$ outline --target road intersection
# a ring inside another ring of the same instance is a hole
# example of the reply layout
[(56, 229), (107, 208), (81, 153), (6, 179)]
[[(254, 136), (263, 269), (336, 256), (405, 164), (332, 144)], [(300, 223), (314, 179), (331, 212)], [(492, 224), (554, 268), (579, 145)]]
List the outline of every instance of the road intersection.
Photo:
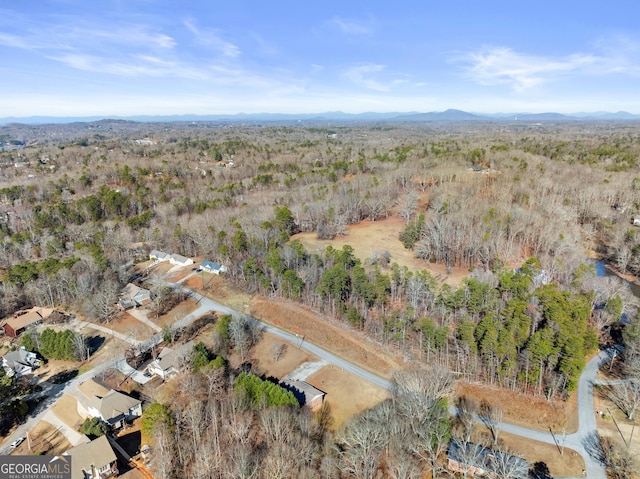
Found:
[[(584, 458), (586, 475), (590, 479), (606, 479), (606, 471), (598, 456), (597, 432), (593, 393), (593, 387), (598, 370), (613, 357), (616, 349), (610, 348), (602, 351), (589, 361), (579, 380), (577, 393), (578, 401), (579, 427), (575, 433), (564, 435), (559, 439), (557, 435), (504, 422), (500, 425), (502, 431), (529, 439), (560, 446), (558, 440), (562, 440), (562, 446), (575, 451)], [(392, 386), (391, 382), (336, 355), (310, 342), (299, 336), (263, 322), (248, 315), (232, 309), (180, 284), (165, 282), (154, 278), (153, 281), (181, 290), (191, 296), (198, 304), (196, 310), (175, 323), (174, 327), (183, 328), (202, 315), (215, 312), (243, 318), (255, 322), (263, 331), (271, 334), (313, 354), (322, 360), (384, 389), (391, 390)], [(44, 417), (49, 409), (62, 395), (65, 389), (73, 387), (90, 378), (100, 374), (105, 370), (114, 367), (123, 367), (124, 357), (118, 357), (103, 363), (66, 383), (52, 387), (48, 396), (38, 407), (35, 414), (24, 424), (20, 426), (4, 442), (8, 444), (16, 438), (22, 437)], [(162, 333), (157, 333), (145, 342), (136, 341), (135, 345), (144, 350), (162, 341)]]

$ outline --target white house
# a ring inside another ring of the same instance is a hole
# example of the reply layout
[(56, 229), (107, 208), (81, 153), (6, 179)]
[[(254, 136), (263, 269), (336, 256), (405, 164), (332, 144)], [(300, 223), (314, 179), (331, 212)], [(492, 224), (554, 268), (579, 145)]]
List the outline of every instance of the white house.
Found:
[(150, 373), (160, 376), (165, 380), (171, 376), (177, 374), (190, 359), (194, 345), (193, 341), (190, 341), (174, 349), (169, 347), (164, 347), (159, 356), (155, 360), (151, 362), (147, 368)]
[(6, 374), (10, 377), (14, 376), (19, 377), (30, 374), (32, 374), (34, 369), (40, 366), (40, 360), (37, 358), (35, 353), (28, 351), (23, 347), (17, 350), (7, 353), (2, 359), (2, 364), (6, 371)]
[(170, 256), (169, 254), (158, 250), (153, 250), (149, 253), (149, 257), (151, 260), (155, 260), (160, 262), (169, 260)]
[(194, 263), (193, 259), (189, 258), (186, 257), (179, 254), (172, 254), (169, 258), (169, 262), (174, 265), (179, 266), (186, 266), (194, 264)]
[(201, 264), (200, 268), (204, 271), (218, 275), (218, 274), (227, 272), (227, 266), (208, 260), (204, 260)]

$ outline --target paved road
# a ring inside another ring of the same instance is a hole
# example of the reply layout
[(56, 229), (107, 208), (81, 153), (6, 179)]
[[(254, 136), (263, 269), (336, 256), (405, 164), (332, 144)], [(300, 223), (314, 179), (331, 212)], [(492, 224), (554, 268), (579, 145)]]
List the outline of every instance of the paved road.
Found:
[[(41, 420), (45, 418), (50, 409), (62, 396), (68, 390), (114, 366), (115, 360), (110, 360), (104, 362), (87, 372), (65, 383), (52, 386), (49, 390), (48, 396), (39, 403), (35, 410), (33, 415), (24, 423), (19, 426), (12, 434), (5, 439), (4, 445), (8, 445), (16, 439), (20, 437), (26, 437), (27, 433)], [(0, 453), (7, 454), (6, 448)]]
[[(597, 434), (593, 396), (593, 385), (599, 368), (613, 357), (615, 349), (611, 348), (601, 352), (588, 363), (579, 380), (578, 387), (578, 399), (579, 427), (576, 433), (556, 438), (563, 446), (574, 450), (583, 457), (588, 479), (606, 479), (606, 471), (597, 458), (596, 448), (593, 442)], [(305, 341), (304, 337), (290, 333), (234, 310), (181, 285), (154, 279), (150, 281), (180, 289), (191, 296), (198, 302), (198, 308), (190, 314), (175, 323), (175, 327), (183, 327), (202, 315), (213, 311), (255, 321), (265, 331), (289, 342), (319, 357), (323, 360), (374, 384), (386, 389), (391, 390), (391, 383), (387, 380), (347, 361), (318, 346)], [(23, 437), (44, 415), (50, 406), (60, 397), (63, 390), (92, 377), (122, 361), (122, 357), (106, 362), (68, 383), (52, 388), (52, 395), (39, 406), (37, 415), (33, 417), (25, 424), (19, 427), (5, 442), (6, 445), (18, 437)], [(513, 434), (530, 439), (552, 444), (557, 444), (551, 434), (502, 422), (501, 430)], [(158, 344), (162, 341), (162, 334), (156, 334), (152, 338), (137, 346), (142, 347)]]
[[(593, 386), (598, 370), (613, 357), (615, 348), (611, 348), (601, 352), (588, 363), (579, 380), (577, 393), (578, 397), (579, 427), (577, 432), (564, 436), (556, 430), (555, 440), (552, 434), (507, 423), (502, 423), (501, 430), (505, 432), (538, 441), (572, 449), (583, 457), (585, 464), (586, 476), (590, 479), (606, 479), (606, 471), (597, 456), (597, 446), (595, 442), (597, 435), (593, 393)], [(257, 322), (263, 330), (289, 342), (319, 357), (323, 360), (385, 389), (391, 389), (390, 381), (355, 365), (319, 347), (304, 340), (304, 338), (264, 323), (256, 319), (234, 310), (181, 286), (183, 291), (191, 293), (205, 311), (214, 311), (235, 316), (243, 317)]]

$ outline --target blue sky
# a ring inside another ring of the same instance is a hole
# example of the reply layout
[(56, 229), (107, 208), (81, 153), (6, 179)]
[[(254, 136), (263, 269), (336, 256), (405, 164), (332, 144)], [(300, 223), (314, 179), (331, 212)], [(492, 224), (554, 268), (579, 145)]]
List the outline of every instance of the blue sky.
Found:
[(534, 112), (627, 111), (640, 114), (640, 3), (630, 0), (448, 1), (264, 1), (90, 0), (20, 1), (0, 0), (0, 116), (141, 115), (279, 112), (304, 113), (341, 110), (346, 112), (437, 111), (454, 108), (475, 112)]

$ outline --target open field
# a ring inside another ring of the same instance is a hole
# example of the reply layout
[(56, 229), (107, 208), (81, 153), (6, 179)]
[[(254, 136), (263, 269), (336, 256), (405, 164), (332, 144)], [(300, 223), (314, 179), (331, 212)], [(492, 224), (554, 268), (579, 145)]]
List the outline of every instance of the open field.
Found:
[(189, 298), (178, 305), (166, 314), (156, 318), (151, 314), (148, 315), (148, 319), (159, 326), (163, 328), (166, 326), (173, 324), (197, 309), (197, 305), (193, 299)]
[(372, 407), (389, 397), (389, 393), (385, 390), (350, 374), (333, 365), (327, 365), (305, 381), (328, 394), (324, 400), (329, 404), (334, 422), (334, 430), (339, 427), (352, 416)]
[(267, 300), (256, 298), (251, 305), (251, 315), (298, 335), (306, 340), (323, 348), (362, 367), (385, 377), (389, 377), (393, 370), (403, 367), (403, 360), (389, 352), (384, 352), (380, 346), (374, 343), (364, 335), (349, 328), (346, 324), (333, 321), (327, 317), (319, 318), (318, 314), (298, 304), (284, 300)]
[(45, 421), (39, 421), (36, 425), (29, 433), (31, 444), (31, 451), (29, 451), (27, 439), (12, 453), (15, 455), (25, 455), (36, 454), (59, 455), (72, 447), (64, 435), (57, 430), (54, 426)]
[[(303, 350), (298, 349), (295, 345), (276, 338), (269, 334), (264, 334), (260, 341), (254, 347), (252, 351), (251, 361), (255, 371), (267, 377), (273, 377), (281, 379), (286, 375), (294, 370), (300, 365), (308, 361), (316, 361), (319, 359)], [(286, 346), (285, 350), (280, 359), (276, 361), (273, 356), (274, 347), (285, 344)]]
[(456, 397), (465, 396), (474, 399), (479, 404), (483, 399), (504, 410), (504, 418), (507, 422), (548, 432), (550, 426), (558, 430), (565, 429), (568, 434), (577, 431), (577, 409), (575, 393), (567, 403), (560, 401), (547, 401), (543, 398), (520, 393), (502, 388), (474, 383), (469, 383), (457, 381), (455, 393)]
[(104, 324), (104, 326), (126, 335), (130, 335), (134, 339), (143, 341), (151, 337), (157, 331), (155, 331), (147, 325), (139, 321), (128, 313), (126, 312), (122, 312), (109, 322)]
[(331, 240), (318, 240), (316, 232), (300, 233), (291, 237), (292, 240), (299, 239), (309, 253), (316, 253), (321, 254), (329, 245), (340, 250), (346, 243), (354, 248), (355, 255), (365, 263), (376, 253), (386, 251), (390, 252), (390, 263), (394, 262), (411, 270), (419, 270), (426, 269), (441, 283), (445, 283), (454, 286), (458, 285), (469, 273), (468, 269), (458, 268), (453, 268), (451, 274), (448, 274), (445, 265), (429, 262), (416, 258), (413, 251), (405, 249), (398, 236), (407, 224), (404, 220), (398, 217), (391, 217), (375, 221), (366, 220), (348, 227), (348, 234), (344, 236), (338, 236)]
[(64, 394), (51, 409), (54, 414), (61, 420), (71, 428), (75, 430), (79, 429), (83, 421), (82, 417), (77, 413), (77, 399), (69, 394)]
[(556, 446), (527, 439), (502, 432), (499, 436), (499, 441), (501, 445), (514, 453), (520, 454), (523, 458), (527, 460), (531, 466), (538, 462), (542, 462), (546, 464), (549, 469), (550, 474), (554, 477), (573, 476), (581, 476), (584, 469), (584, 462), (579, 454), (569, 449), (563, 448), (562, 455)]

